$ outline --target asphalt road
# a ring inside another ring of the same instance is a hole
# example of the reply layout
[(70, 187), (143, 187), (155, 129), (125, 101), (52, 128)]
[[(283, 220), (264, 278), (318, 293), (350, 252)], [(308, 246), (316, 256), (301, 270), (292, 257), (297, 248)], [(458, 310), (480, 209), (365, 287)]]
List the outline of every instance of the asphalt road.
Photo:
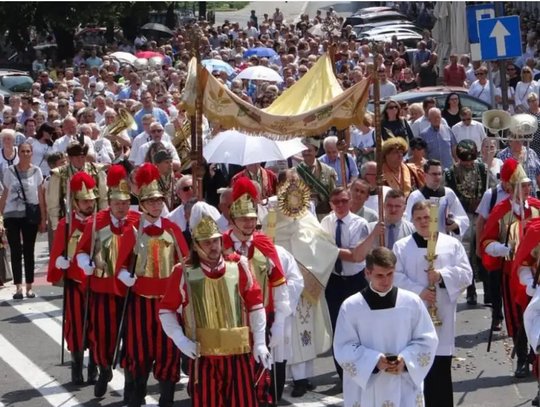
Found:
[[(0, 407), (39, 407), (43, 406), (66, 407), (84, 406), (88, 407), (109, 406), (120, 407), (123, 384), (123, 372), (117, 371), (109, 387), (110, 391), (103, 400), (94, 400), (92, 387), (75, 387), (70, 384), (70, 373), (68, 361), (64, 366), (60, 365), (61, 309), (61, 289), (47, 284), (45, 280), (45, 265), (49, 258), (45, 242), (39, 242), (37, 253), (37, 275), (35, 287), (37, 298), (20, 301), (10, 300), (14, 290), (12, 286), (0, 289)], [(456, 342), (458, 347), (453, 364), (453, 374), (456, 406), (471, 407), (513, 407), (529, 405), (536, 392), (537, 385), (534, 379), (517, 380), (513, 378), (513, 370), (508, 340), (504, 334), (495, 336), (490, 355), (486, 354), (490, 309), (483, 306), (469, 309), (462, 297), (458, 309), (457, 334)], [(294, 405), (300, 407), (342, 406), (342, 394), (338, 393), (336, 387), (338, 380), (331, 357), (321, 357), (316, 362), (316, 376), (312, 379), (317, 388), (300, 399), (291, 398), (289, 386), (280, 405)], [(183, 377), (176, 391), (176, 407), (188, 407), (190, 403), (185, 388), (187, 378)], [(149, 389), (148, 405), (156, 406), (159, 397), (157, 383), (151, 378)]]

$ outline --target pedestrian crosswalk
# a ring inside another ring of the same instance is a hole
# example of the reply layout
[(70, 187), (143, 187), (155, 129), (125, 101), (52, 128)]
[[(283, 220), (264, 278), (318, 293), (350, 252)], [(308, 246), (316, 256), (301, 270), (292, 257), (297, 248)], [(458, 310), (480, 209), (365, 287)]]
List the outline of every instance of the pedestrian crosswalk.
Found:
[[(60, 365), (62, 306), (62, 288), (47, 285), (35, 286), (36, 298), (19, 301), (12, 300), (14, 288), (9, 285), (0, 290), (0, 370), (2, 378), (0, 382), (0, 406), (34, 407), (43, 406), (64, 407), (87, 406), (120, 406), (123, 393), (124, 377), (122, 370), (115, 370), (113, 379), (109, 384), (109, 391), (105, 398), (98, 401), (94, 399), (92, 386), (75, 386), (70, 383), (69, 352), (65, 349), (66, 361), (64, 365)], [(290, 389), (286, 388), (281, 405), (293, 405), (301, 407), (339, 407), (344, 404), (340, 397), (328, 396), (322, 393), (310, 392), (303, 397), (298, 399), (290, 397)], [(190, 403), (186, 390), (188, 378), (183, 376), (177, 390), (175, 397), (177, 407), (189, 407)], [(150, 378), (148, 394), (146, 398), (147, 406), (158, 406), (159, 390), (155, 381)], [(44, 279), (44, 269), (37, 271), (37, 280)], [(84, 364), (87, 365), (88, 359), (86, 355)]]

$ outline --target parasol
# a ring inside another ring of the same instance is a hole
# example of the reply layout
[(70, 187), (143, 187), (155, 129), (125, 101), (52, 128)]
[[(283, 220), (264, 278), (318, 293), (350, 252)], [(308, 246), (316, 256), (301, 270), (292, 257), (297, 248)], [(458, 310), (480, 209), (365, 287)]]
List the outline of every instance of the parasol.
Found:
[(249, 49), (244, 53), (244, 57), (246, 58), (255, 55), (261, 58), (265, 57), (269, 58), (277, 55), (277, 52), (275, 51), (271, 48), (261, 47), (257, 47), (259, 48), (253, 48)]
[(216, 59), (209, 59), (201, 61), (203, 62), (200, 63), (211, 73), (214, 71), (226, 71), (229, 76), (233, 74), (235, 72), (233, 67), (228, 63), (222, 60)]
[(272, 69), (264, 66), (254, 66), (243, 70), (236, 78), (240, 79), (253, 80), (258, 80), (272, 82), (276, 82), (280, 83), (283, 82), (283, 78), (279, 74), (279, 73)]
[(163, 55), (160, 53), (152, 51), (140, 51), (135, 54), (136, 57), (140, 59), (149, 59), (153, 57), (159, 57), (163, 58)]
[(120, 52), (115, 52), (111, 54), (111, 58), (112, 57), (116, 59), (122, 64), (128, 64), (133, 65), (137, 58), (136, 56), (132, 54), (127, 52), (123, 52), (119, 51)]
[(160, 37), (172, 37), (175, 35), (174, 34), (169, 28), (162, 24), (156, 23), (148, 23), (141, 27), (142, 31), (147, 33), (150, 35), (154, 35)]

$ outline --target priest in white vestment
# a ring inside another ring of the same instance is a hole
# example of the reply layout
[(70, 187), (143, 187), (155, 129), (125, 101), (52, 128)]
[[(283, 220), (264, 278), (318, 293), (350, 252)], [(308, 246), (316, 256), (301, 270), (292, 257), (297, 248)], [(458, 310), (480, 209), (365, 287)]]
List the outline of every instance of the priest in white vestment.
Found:
[[(432, 271), (426, 272), (429, 268), (426, 258), (428, 243), (430, 216), (430, 204), (426, 201), (418, 201), (412, 208), (413, 223), (417, 231), (413, 234), (396, 242), (393, 249), (397, 259), (395, 282), (396, 286), (413, 292), (421, 297), (426, 305), (435, 303), (437, 307), (437, 315), (443, 325), (436, 327), (439, 342), (434, 363), (425, 381), (425, 392), (426, 407), (453, 407), (453, 392), (451, 372), (452, 357), (455, 350), (455, 329), (457, 302), (460, 295), (472, 283), (473, 273), (466, 252), (460, 241), (446, 234), (436, 233), (435, 258)], [(435, 284), (436, 290), (432, 291), (428, 289), (430, 283)]]
[[(524, 328), (527, 336), (528, 342), (537, 356), (539, 354), (540, 340), (540, 291), (538, 288), (531, 285), (527, 292), (532, 293), (529, 290), (535, 290), (534, 294), (525, 311), (523, 316), (524, 324)], [(538, 381), (538, 389), (536, 397), (532, 401), (532, 405), (538, 405), (540, 400), (540, 381)]]
[(423, 382), (433, 362), (438, 343), (436, 331), (429, 314), (422, 301), (416, 294), (393, 286), (396, 257), (390, 250), (384, 247), (375, 248), (367, 257), (365, 274), (370, 286), (350, 297), (342, 304), (338, 318), (334, 340), (334, 353), (344, 372), (343, 381), (344, 407), (354, 407), (365, 406), (424, 407)]

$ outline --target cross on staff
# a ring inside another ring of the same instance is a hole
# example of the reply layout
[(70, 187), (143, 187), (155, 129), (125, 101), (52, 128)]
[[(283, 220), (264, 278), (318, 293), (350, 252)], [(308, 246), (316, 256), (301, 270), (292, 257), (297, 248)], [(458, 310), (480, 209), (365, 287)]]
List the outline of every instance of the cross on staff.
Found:
[[(376, 176), (378, 203), (378, 209), (379, 221), (384, 223), (384, 211), (383, 192), (384, 178), (382, 170), (383, 165), (382, 144), (382, 131), (380, 105), (380, 85), (378, 72), (377, 59), (379, 52), (379, 48), (383, 45), (375, 43), (373, 49), (374, 70), (373, 77), (373, 88), (374, 110), (376, 153), (376, 165), (377, 169)], [(385, 247), (385, 235), (383, 232), (379, 238), (381, 247)]]

